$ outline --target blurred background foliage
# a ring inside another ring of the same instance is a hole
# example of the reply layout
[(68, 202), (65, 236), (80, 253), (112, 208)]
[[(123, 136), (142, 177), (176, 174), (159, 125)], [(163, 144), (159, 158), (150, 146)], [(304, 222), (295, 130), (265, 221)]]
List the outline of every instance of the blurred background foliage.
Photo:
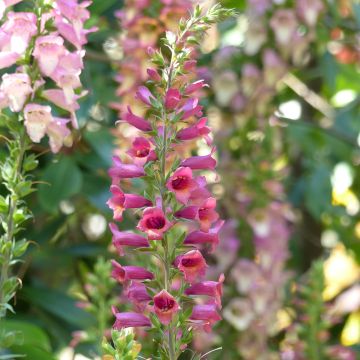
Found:
[[(312, 285), (315, 294), (323, 294), (316, 305), (307, 291), (307, 302), (316, 308), (314, 316), (321, 316), (323, 302), (332, 303), (345, 291), (355, 286), (359, 278), (360, 246), (360, 195), (359, 46), (360, 4), (354, 1), (326, 1), (325, 12), (316, 27), (316, 38), (309, 44), (310, 60), (300, 65), (293, 63), (285, 70), (294, 76), (276, 84), (271, 100), (258, 96), (249, 107), (255, 108), (265, 104), (267, 111), (260, 116), (254, 111), (245, 113), (244, 107), (235, 111), (229, 104), (220, 100), (216, 94), (228, 91), (226, 79), (217, 80), (216, 76), (225, 70), (232, 73), (240, 81), (243, 65), (249, 62), (261, 67), (261, 54), (244, 55), (244, 20), (248, 3), (244, 0), (224, 0), (223, 5), (238, 8), (241, 17), (224, 22), (206, 40), (200, 62), (213, 86), (205, 102), (211, 123), (217, 128), (215, 141), (219, 149), (220, 171), (224, 187), (219, 190), (222, 211), (227, 218), (237, 218), (236, 232), (241, 244), (238, 257), (253, 257), (252, 231), (236, 203), (237, 181), (245, 171), (246, 175), (240, 186), (253, 194), (251, 208), (261, 208), (270, 202), (272, 195), (264, 190), (264, 182), (274, 179), (282, 183), (285, 189), (282, 200), (290, 203), (292, 208), (291, 235), (287, 265), (292, 275), (285, 291), (285, 304), (291, 308), (295, 287), (303, 280), (315, 259), (324, 259), (309, 274), (315, 273)], [(34, 213), (35, 221), (27, 224), (27, 237), (33, 241), (18, 269), (23, 286), (16, 296), (16, 316), (9, 317), (5, 326), (23, 333), (13, 351), (33, 360), (72, 359), (75, 353), (94, 359), (100, 350), (103, 330), (112, 322), (110, 306), (116, 303), (120, 289), (111, 282), (109, 265), (111, 237), (107, 225), (112, 216), (106, 205), (109, 195), (110, 180), (107, 175), (114, 149), (113, 131), (118, 115), (108, 104), (117, 100), (115, 78), (122, 51), (115, 48), (121, 28), (114, 14), (124, 5), (120, 0), (94, 1), (90, 7), (91, 17), (88, 24), (99, 26), (99, 31), (90, 35), (82, 81), (89, 94), (82, 102), (78, 115), (80, 126), (73, 146), (57, 155), (44, 153), (34, 177), (39, 181), (38, 191), (31, 196), (30, 207)], [(340, 322), (327, 329), (330, 343), (342, 342), (355, 348), (359, 339), (359, 314), (356, 309), (342, 317)], [(214, 354), (212, 358), (241, 359), (236, 349), (237, 333), (225, 320), (217, 330), (218, 341), (225, 349), (223, 354)], [(275, 351), (285, 336), (285, 326), (275, 336), (270, 345)], [(235, 294), (230, 281), (225, 291), (225, 306)], [(322, 100), (317, 108), (309, 104), (309, 92)], [(228, 60), (217, 55), (229, 47), (234, 50)], [(40, 145), (34, 146), (34, 152), (41, 154), (48, 148)], [(328, 359), (323, 354), (316, 358), (309, 349), (307, 359)], [(348, 16), (341, 16), (339, 6), (348, 6)], [(359, 290), (348, 301), (359, 303)], [(108, 56), (110, 50), (119, 51), (118, 58)], [(132, 219), (125, 217), (125, 227), (132, 227)], [(292, 5), (293, 1), (284, 1), (279, 7)], [(156, 8), (158, 1), (151, 1), (151, 8)], [(320, 319), (314, 319), (314, 324), (321, 327)], [(230, 162), (234, 175), (226, 166)], [(285, 321), (296, 321), (287, 315)], [(273, 38), (267, 45), (274, 46)], [(300, 87), (305, 84), (306, 92)]]

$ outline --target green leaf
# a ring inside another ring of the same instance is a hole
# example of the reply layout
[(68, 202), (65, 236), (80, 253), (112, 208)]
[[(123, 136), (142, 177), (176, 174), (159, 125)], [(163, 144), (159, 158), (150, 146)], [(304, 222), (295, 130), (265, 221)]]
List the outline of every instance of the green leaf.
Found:
[(62, 157), (58, 163), (51, 163), (45, 170), (43, 176), (43, 181), (50, 184), (41, 184), (39, 187), (39, 201), (41, 206), (46, 210), (50, 212), (54, 212), (56, 211), (61, 200), (66, 199), (75, 194), (79, 193), (82, 187), (83, 179), (82, 174), (77, 165), (71, 157)]
[(93, 149), (103, 160), (107, 166), (107, 167), (111, 166), (112, 162), (112, 158), (114, 146), (114, 138), (111, 134), (107, 128), (94, 132), (89, 132), (85, 133), (85, 138)]
[(75, 326), (78, 328), (87, 328), (94, 325), (94, 318), (86, 312), (75, 305), (75, 300), (61, 292), (47, 288), (26, 287), (21, 291), (19, 292), (19, 296), (23, 297), (27, 300), (70, 324)]
[(27, 346), (36, 347), (43, 350), (47, 351), (51, 351), (50, 341), (46, 333), (39, 327), (30, 323), (21, 321), (11, 320), (6, 320), (1, 322), (0, 329), (0, 333), (3, 331), (8, 334), (9, 333), (16, 333), (17, 335), (14, 339), (13, 346), (15, 345), (19, 346), (19, 353), (25, 353), (21, 349), (22, 346)]

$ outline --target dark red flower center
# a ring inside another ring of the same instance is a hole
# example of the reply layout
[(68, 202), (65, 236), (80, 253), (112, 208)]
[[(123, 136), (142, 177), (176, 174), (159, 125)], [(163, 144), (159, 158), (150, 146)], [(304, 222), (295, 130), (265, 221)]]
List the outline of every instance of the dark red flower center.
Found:
[(206, 208), (199, 208), (198, 213), (200, 220), (202, 220), (206, 219), (209, 215), (210, 209)]
[(189, 178), (184, 176), (177, 176), (179, 177), (175, 177), (172, 181), (172, 187), (176, 190), (183, 190), (187, 188), (189, 183)]
[(182, 258), (181, 260), (181, 264), (185, 267), (195, 267), (201, 263), (201, 258)]
[(154, 216), (156, 217), (151, 217), (146, 220), (146, 224), (147, 228), (152, 229), (162, 229), (165, 225), (165, 218), (161, 216)]
[(154, 302), (157, 308), (158, 308), (162, 311), (166, 311), (170, 310), (175, 307), (175, 303), (174, 299), (162, 297), (157, 297), (159, 298), (155, 298)]
[(150, 151), (150, 150), (146, 148), (144, 148), (136, 150), (136, 156), (141, 158), (144, 157), (148, 156)]

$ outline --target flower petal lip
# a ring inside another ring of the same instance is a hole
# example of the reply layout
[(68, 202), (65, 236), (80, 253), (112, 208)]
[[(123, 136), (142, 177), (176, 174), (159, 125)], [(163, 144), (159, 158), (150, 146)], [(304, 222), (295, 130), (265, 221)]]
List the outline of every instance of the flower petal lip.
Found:
[(119, 330), (123, 328), (134, 327), (150, 327), (151, 325), (151, 321), (144, 315), (139, 313), (131, 312), (123, 312), (121, 313), (117, 313), (115, 314), (116, 320), (113, 326), (113, 328)]
[(129, 280), (151, 280), (155, 277), (154, 276), (151, 272), (146, 269), (142, 267), (136, 266), (123, 266), (118, 263), (114, 260), (111, 261), (113, 267), (112, 274), (113, 278), (121, 283), (123, 283)]
[(173, 317), (179, 310), (179, 306), (175, 298), (165, 290), (163, 290), (154, 296), (154, 310), (158, 317), (160, 321), (163, 325), (168, 325), (172, 321)]

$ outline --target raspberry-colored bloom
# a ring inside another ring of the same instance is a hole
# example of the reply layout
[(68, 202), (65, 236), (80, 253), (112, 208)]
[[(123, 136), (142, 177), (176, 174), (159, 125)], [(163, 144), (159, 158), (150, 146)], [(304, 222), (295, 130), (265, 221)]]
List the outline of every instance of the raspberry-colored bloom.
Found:
[(117, 250), (120, 256), (124, 256), (123, 246), (138, 247), (149, 247), (149, 243), (148, 239), (140, 235), (130, 232), (123, 232), (119, 231), (117, 227), (114, 223), (109, 223), (109, 227), (113, 235), (112, 242), (115, 247)]
[(218, 314), (216, 305), (215, 303), (213, 304), (199, 305), (195, 305), (193, 308), (192, 313), (190, 317), (190, 320), (192, 320), (201, 324), (206, 332), (210, 332), (213, 324), (221, 320), (221, 316)]
[(199, 137), (204, 137), (208, 145), (212, 144), (211, 143), (211, 138), (207, 135), (211, 132), (210, 127), (206, 126), (207, 120), (207, 118), (201, 118), (197, 123), (186, 128), (181, 129), (177, 134), (177, 138), (180, 140), (191, 140), (195, 139)]
[(116, 156), (114, 156), (113, 159), (113, 164), (114, 164), (112, 168), (110, 168), (109, 173), (110, 177), (112, 177), (115, 182), (119, 180), (120, 179), (127, 179), (141, 177), (145, 175), (144, 169), (141, 167), (137, 165), (133, 164), (126, 164), (122, 163), (120, 159)]
[(143, 215), (137, 227), (140, 231), (145, 232), (148, 236), (150, 240), (161, 240), (163, 237), (163, 235), (172, 225), (167, 219), (164, 213), (160, 208), (156, 207), (146, 208), (143, 213)]
[(136, 97), (141, 100), (141, 101), (147, 105), (151, 106), (151, 100), (155, 100), (154, 96), (152, 94), (148, 88), (144, 86), (140, 86), (138, 89), (138, 91), (136, 93)]
[(212, 224), (213, 223), (218, 220), (219, 216), (215, 209), (216, 207), (216, 198), (208, 198), (199, 206), (189, 206), (177, 211), (175, 215), (179, 217), (191, 220), (195, 219), (199, 221), (201, 230), (205, 232), (208, 232)]
[(150, 327), (151, 325), (151, 321), (144, 315), (139, 313), (131, 312), (124, 312), (120, 313), (115, 313), (116, 320), (113, 326), (114, 329), (119, 330), (130, 327)]
[(176, 198), (179, 202), (183, 204), (187, 204), (191, 195), (192, 191), (196, 188), (197, 184), (193, 177), (192, 170), (188, 167), (179, 167), (169, 179), (167, 183), (167, 188), (174, 193)]
[(216, 165), (216, 161), (213, 157), (212, 159), (212, 154), (214, 151), (213, 149), (210, 154), (203, 156), (194, 156), (186, 159), (182, 161), (181, 166), (185, 167), (189, 167), (193, 170), (214, 170), (214, 169)]
[(189, 95), (197, 91), (206, 86), (205, 81), (202, 79), (188, 85), (185, 89), (184, 93), (187, 95)]
[(162, 290), (161, 292), (154, 296), (154, 310), (160, 321), (164, 325), (168, 325), (172, 321), (173, 317), (179, 310), (179, 306), (174, 297), (165, 290)]
[(127, 152), (132, 158), (135, 164), (140, 166), (144, 166), (148, 161), (152, 161), (156, 159), (156, 153), (152, 149), (152, 145), (146, 138), (142, 137), (136, 137), (132, 144), (132, 148)]
[(150, 280), (154, 278), (154, 275), (149, 271), (142, 267), (134, 266), (123, 266), (114, 260), (111, 261), (113, 267), (112, 272), (111, 274), (114, 279), (121, 283), (123, 283), (130, 280)]
[(213, 297), (216, 305), (221, 309), (221, 299), (223, 292), (223, 283), (225, 278), (223, 274), (221, 274), (219, 278), (219, 281), (204, 281), (191, 285), (190, 287), (185, 290), (185, 294), (188, 295), (203, 295), (211, 297)]
[(168, 90), (165, 97), (165, 106), (168, 110), (172, 110), (176, 108), (179, 103), (181, 99), (181, 95), (179, 90), (177, 89), (172, 89), (172, 88)]
[(113, 195), (113, 197), (108, 200), (107, 204), (111, 210), (112, 209), (114, 213), (113, 215), (113, 219), (118, 221), (122, 221), (122, 214), (125, 209), (134, 208), (141, 208), (146, 206), (150, 206), (153, 204), (149, 200), (139, 195), (133, 194), (126, 194), (121, 190), (119, 186), (115, 185), (110, 186), (110, 190)]
[(225, 222), (221, 220), (216, 223), (214, 227), (209, 230), (209, 232), (205, 232), (198, 230), (192, 232), (187, 235), (184, 241), (184, 245), (191, 245), (210, 244), (211, 246), (211, 251), (215, 251), (216, 248), (219, 243), (219, 232), (224, 223)]
[(128, 111), (124, 116), (124, 121), (128, 123), (138, 129), (142, 131), (147, 132), (152, 130), (151, 124), (143, 118), (135, 115), (131, 110), (131, 109), (129, 106), (127, 107)]
[(202, 106), (198, 104), (199, 100), (196, 98), (189, 98), (180, 110), (183, 114), (182, 116), (182, 120), (185, 120), (193, 116), (201, 116), (202, 114)]
[(147, 73), (152, 80), (156, 82), (160, 82), (162, 79), (158, 72), (155, 69), (149, 68), (147, 69)]
[(127, 287), (126, 292), (125, 294), (130, 301), (140, 310), (138, 311), (143, 311), (151, 300), (151, 296), (147, 293), (146, 287), (143, 283), (135, 281), (132, 281), (130, 285)]
[(184, 276), (186, 282), (193, 283), (198, 279), (205, 275), (206, 270), (207, 266), (206, 262), (200, 251), (196, 250), (192, 250), (180, 256), (176, 259), (177, 266), (180, 271), (183, 272)]

